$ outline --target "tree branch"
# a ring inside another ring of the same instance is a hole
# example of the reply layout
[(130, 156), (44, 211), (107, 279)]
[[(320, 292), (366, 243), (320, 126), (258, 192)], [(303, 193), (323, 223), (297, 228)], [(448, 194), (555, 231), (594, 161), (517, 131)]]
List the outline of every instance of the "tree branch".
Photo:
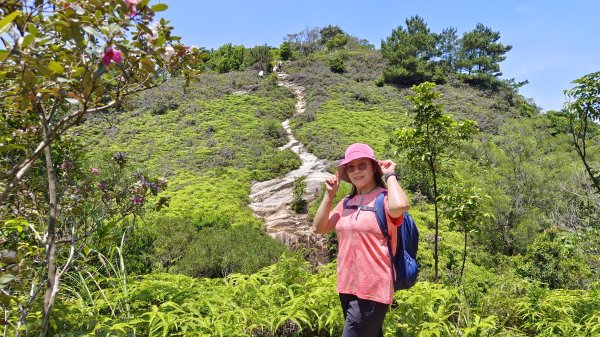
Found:
[(66, 270), (68, 270), (73, 260), (75, 253), (76, 236), (75, 231), (75, 224), (73, 224), (71, 230), (72, 234), (71, 244), (69, 252), (69, 255), (67, 260), (63, 266), (63, 268), (58, 268), (57, 273), (57, 278), (60, 279)]
[(9, 193), (18, 185), (24, 176), (31, 168), (33, 164), (39, 157), (47, 146), (49, 146), (52, 142), (54, 140), (66, 132), (71, 126), (75, 124), (74, 121), (86, 114), (101, 111), (112, 107), (118, 102), (112, 101), (102, 107), (86, 110), (80, 110), (64, 117), (59, 121), (55, 127), (48, 130), (48, 135), (37, 147), (34, 152), (19, 165), (15, 167), (9, 175), (13, 177), (0, 196), (0, 204), (3, 204), (8, 197)]

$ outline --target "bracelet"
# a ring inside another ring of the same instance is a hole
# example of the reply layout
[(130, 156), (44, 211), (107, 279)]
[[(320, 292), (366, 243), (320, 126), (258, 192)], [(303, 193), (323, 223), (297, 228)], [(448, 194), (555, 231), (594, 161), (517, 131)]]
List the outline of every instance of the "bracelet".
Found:
[(384, 182), (388, 183), (387, 182), (388, 178), (391, 176), (395, 176), (397, 181), (399, 181), (398, 173), (397, 175), (395, 172), (390, 172), (392, 173), (388, 173), (384, 175)]

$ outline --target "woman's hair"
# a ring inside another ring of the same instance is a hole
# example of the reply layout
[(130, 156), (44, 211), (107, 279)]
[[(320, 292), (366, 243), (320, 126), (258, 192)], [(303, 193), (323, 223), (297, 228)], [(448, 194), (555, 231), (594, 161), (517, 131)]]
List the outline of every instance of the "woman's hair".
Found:
[[(377, 186), (384, 188), (387, 188), (386, 184), (384, 183), (383, 176), (380, 170), (377, 170), (375, 165), (379, 165), (376, 161), (372, 160), (371, 161), (372, 167), (374, 171), (374, 178)], [(352, 189), (350, 195), (349, 193), (349, 197), (353, 197), (353, 196), (357, 195), (357, 191), (356, 187), (353, 183), (352, 185)]]

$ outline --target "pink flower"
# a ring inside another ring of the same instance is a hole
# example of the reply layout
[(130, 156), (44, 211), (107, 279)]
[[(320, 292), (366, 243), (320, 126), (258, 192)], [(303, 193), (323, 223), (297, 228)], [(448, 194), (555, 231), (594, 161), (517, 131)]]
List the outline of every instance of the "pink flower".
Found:
[(68, 170), (72, 168), (73, 167), (73, 163), (69, 161), (63, 161), (60, 166), (61, 169), (64, 170)]
[(131, 12), (129, 14), (131, 18), (137, 14), (137, 9), (136, 7), (140, 0), (125, 0), (125, 2)]
[(134, 205), (138, 205), (144, 202), (144, 198), (142, 197), (137, 197), (137, 196), (133, 198), (133, 203)]
[(91, 167), (90, 169), (90, 173), (96, 175), (100, 174), (99, 173), (99, 170), (97, 168)]
[(106, 48), (104, 53), (102, 57), (102, 61), (105, 66), (109, 66), (112, 62), (121, 63), (122, 61), (122, 52), (116, 49), (111, 48), (113, 47), (110, 47)]

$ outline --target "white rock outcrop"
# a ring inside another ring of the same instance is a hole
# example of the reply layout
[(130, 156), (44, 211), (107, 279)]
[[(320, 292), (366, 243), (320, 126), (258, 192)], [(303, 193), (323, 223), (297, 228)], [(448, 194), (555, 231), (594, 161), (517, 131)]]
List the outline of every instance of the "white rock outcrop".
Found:
[[(330, 174), (325, 171), (329, 162), (318, 158), (307, 151), (303, 145), (294, 136), (289, 124), (289, 120), (285, 120), (282, 124), (288, 136), (289, 142), (279, 150), (290, 149), (299, 155), (302, 163), (299, 168), (290, 172), (285, 177), (266, 181), (254, 183), (251, 187), (250, 197), (251, 201), (250, 206), (255, 215), (265, 219), (266, 233), (292, 247), (305, 247), (313, 251), (308, 254), (319, 263), (326, 262), (327, 254), (325, 237), (313, 233), (306, 214), (297, 214), (290, 208), (293, 200), (293, 182), (304, 175), (306, 184), (303, 198), (309, 202), (313, 201), (318, 197), (324, 181)], [(279, 85), (289, 88), (294, 91), (297, 100), (296, 107), (296, 114), (302, 114), (305, 109), (305, 88), (287, 80), (287, 74), (278, 73), (280, 80)]]

